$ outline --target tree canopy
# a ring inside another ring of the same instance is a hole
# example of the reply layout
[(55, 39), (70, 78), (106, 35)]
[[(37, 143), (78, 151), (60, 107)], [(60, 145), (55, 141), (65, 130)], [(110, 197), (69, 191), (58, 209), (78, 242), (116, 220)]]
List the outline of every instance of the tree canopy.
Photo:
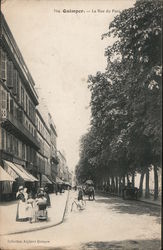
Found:
[(102, 40), (111, 37), (117, 37), (113, 45), (106, 48), (105, 55), (107, 59), (107, 67), (105, 73), (97, 72), (95, 76), (90, 75), (88, 78), (88, 87), (91, 93), (91, 111), (92, 115), (90, 131), (81, 139), (81, 157), (76, 172), (81, 179), (87, 177), (87, 174), (92, 175), (92, 178), (98, 179), (100, 173), (108, 174), (116, 176), (118, 174), (132, 173), (135, 171), (143, 171), (148, 168), (151, 164), (160, 166), (161, 143), (161, 81), (161, 16), (162, 8), (161, 1), (155, 1), (151, 0), (147, 1), (144, 0), (136, 2), (133, 8), (126, 9), (116, 16), (109, 26), (108, 32), (102, 35)]

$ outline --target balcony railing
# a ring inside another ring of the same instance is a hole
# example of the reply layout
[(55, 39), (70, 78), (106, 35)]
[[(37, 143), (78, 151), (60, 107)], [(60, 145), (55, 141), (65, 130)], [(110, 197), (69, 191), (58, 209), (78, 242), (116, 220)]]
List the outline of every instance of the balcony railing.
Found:
[(26, 141), (30, 144), (32, 144), (35, 148), (39, 149), (40, 147), (40, 143), (37, 139), (37, 138), (32, 135), (25, 127), (20, 121), (13, 117), (13, 116), (10, 112), (6, 112), (6, 116), (2, 119), (2, 126), (6, 128), (6, 130), (11, 131), (15, 134), (22, 140), (24, 139)]

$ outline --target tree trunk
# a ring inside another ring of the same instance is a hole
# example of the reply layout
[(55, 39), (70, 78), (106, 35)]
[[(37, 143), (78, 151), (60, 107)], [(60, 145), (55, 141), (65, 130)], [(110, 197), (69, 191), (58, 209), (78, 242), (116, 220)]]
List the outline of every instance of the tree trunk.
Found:
[(130, 180), (129, 179), (129, 175), (127, 173), (127, 182), (128, 184)]
[(125, 186), (125, 174), (122, 178), (123, 185), (123, 189)]
[(118, 177), (115, 177), (115, 184), (116, 182), (115, 189), (117, 195), (118, 193)]
[(135, 185), (135, 173), (133, 173), (132, 176), (132, 186), (134, 189)]
[(110, 177), (108, 177), (108, 186), (110, 186)]
[(111, 180), (111, 192), (114, 193), (115, 189), (115, 185), (114, 178), (112, 175)]
[(119, 177), (119, 181), (118, 190), (118, 194), (121, 195), (122, 188), (121, 177)]
[(157, 166), (154, 166), (154, 200), (157, 200), (158, 198), (158, 177)]
[(140, 196), (141, 198), (142, 196), (143, 185), (144, 177), (144, 173), (141, 173), (140, 180), (139, 188)]
[(145, 198), (149, 198), (150, 197), (149, 190), (149, 169), (147, 169), (146, 174), (146, 187), (145, 194)]

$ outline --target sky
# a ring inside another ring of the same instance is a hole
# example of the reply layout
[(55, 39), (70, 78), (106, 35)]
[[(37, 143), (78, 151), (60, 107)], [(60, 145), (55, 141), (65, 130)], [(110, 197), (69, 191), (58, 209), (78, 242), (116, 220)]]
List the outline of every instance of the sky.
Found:
[[(90, 119), (91, 115), (90, 106), (90, 93), (87, 84), (88, 75), (95, 75), (97, 71), (104, 71), (106, 67), (106, 57), (104, 56), (105, 48), (114, 41), (111, 39), (105, 39), (101, 40), (101, 35), (108, 31), (109, 24), (113, 19), (121, 10), (132, 7), (135, 1), (131, 0), (87, 0), (83, 1), (77, 0), (12, 0), (3, 0), (2, 7), (2, 11), (32, 76), (35, 82), (35, 85), (39, 90), (52, 116), (57, 129), (58, 138), (57, 139), (57, 148), (65, 153), (69, 169), (73, 170), (79, 160), (79, 143), (81, 136), (87, 132), (90, 125)], [(72, 10), (80, 11), (77, 13), (72, 12)]]

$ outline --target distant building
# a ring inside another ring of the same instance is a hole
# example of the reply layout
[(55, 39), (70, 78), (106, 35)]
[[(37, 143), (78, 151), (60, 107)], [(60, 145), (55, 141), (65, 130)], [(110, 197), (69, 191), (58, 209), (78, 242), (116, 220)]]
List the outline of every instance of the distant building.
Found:
[(50, 178), (51, 174), (50, 159), (50, 150), (51, 146), (50, 137), (50, 131), (42, 116), (40, 110), (39, 112), (37, 108), (36, 113), (36, 125), (37, 137), (39, 141), (40, 147), (38, 151), (37, 152), (37, 160), (38, 172), (38, 176), (37, 174), (40, 184), (41, 187), (43, 183), (43, 177), (44, 179), (47, 178), (43, 175), (45, 175)]
[(58, 176), (62, 181), (64, 178), (64, 168), (66, 165), (66, 159), (64, 155), (62, 155), (64, 154), (60, 152), (62, 151), (58, 151), (57, 153), (59, 161), (58, 168)]
[(64, 182), (69, 182), (71, 185), (72, 179), (72, 174), (69, 170), (68, 168), (66, 159), (63, 152), (61, 154), (61, 151), (58, 151), (59, 166), (58, 167), (58, 177)]
[(59, 163), (57, 153), (57, 136), (56, 127), (53, 121), (52, 117), (49, 112), (49, 117), (50, 133), (50, 156), (51, 170), (51, 174), (52, 178), (56, 183), (56, 178), (58, 174), (58, 165)]

